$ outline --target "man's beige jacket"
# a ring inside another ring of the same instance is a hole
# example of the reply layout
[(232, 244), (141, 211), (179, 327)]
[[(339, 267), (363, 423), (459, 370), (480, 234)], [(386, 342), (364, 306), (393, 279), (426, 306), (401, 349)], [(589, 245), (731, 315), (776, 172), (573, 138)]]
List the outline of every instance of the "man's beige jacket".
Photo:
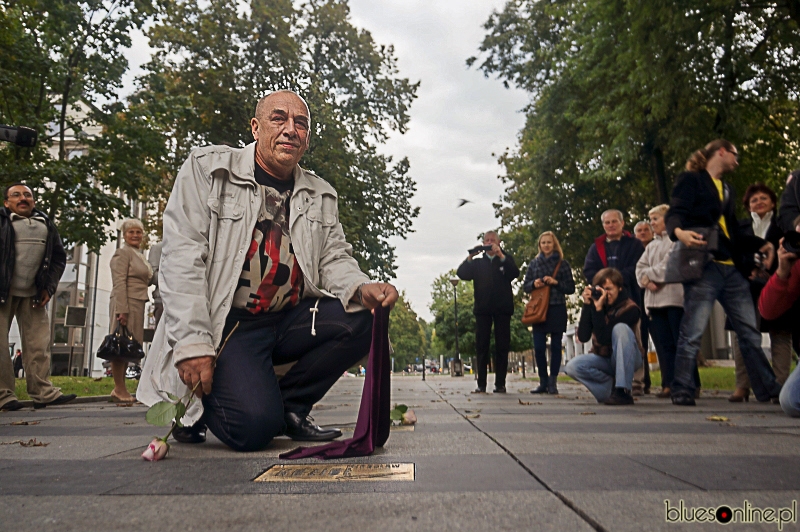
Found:
[[(136, 397), (147, 406), (168, 398), (166, 392), (182, 398), (188, 389), (180, 380), (175, 364), (185, 359), (214, 355), (216, 347), (220, 345), (223, 328), (244, 263), (262, 201), (261, 191), (254, 178), (255, 142), (241, 149), (219, 146), (211, 146), (195, 150), (179, 171), (163, 217), (163, 245), (159, 273), (159, 287), (165, 310), (146, 360)], [(336, 191), (324, 180), (298, 166), (294, 170), (294, 185), (289, 214), (290, 234), (296, 257), (304, 276), (304, 297), (331, 297), (339, 299), (347, 312), (363, 310), (361, 306), (350, 301), (358, 287), (369, 280), (352, 256), (352, 246), (347, 243), (339, 220)], [(202, 414), (202, 402), (194, 400), (183, 422), (193, 424)]]

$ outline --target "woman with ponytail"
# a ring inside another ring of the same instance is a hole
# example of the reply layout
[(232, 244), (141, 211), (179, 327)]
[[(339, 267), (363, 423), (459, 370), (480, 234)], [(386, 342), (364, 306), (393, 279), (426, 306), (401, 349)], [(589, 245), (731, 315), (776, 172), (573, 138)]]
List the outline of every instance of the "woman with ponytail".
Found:
[[(763, 239), (743, 232), (735, 216), (735, 193), (732, 186), (722, 180), (724, 174), (735, 170), (738, 165), (738, 150), (728, 140), (718, 139), (692, 154), (686, 164), (686, 171), (677, 177), (666, 219), (667, 232), (673, 241), (679, 241), (688, 248), (707, 248), (710, 256), (700, 279), (684, 283), (684, 314), (680, 327), (671, 394), (673, 405), (695, 406), (693, 373), (703, 333), (716, 299), (721, 303), (739, 339), (739, 344), (754, 394), (760, 402), (777, 399), (781, 387), (761, 347), (761, 334), (756, 325), (756, 316), (747, 279), (756, 268), (755, 255), (763, 252), (763, 264), (769, 269), (774, 257), (774, 247)], [(704, 238), (703, 234), (715, 234), (717, 238)]]

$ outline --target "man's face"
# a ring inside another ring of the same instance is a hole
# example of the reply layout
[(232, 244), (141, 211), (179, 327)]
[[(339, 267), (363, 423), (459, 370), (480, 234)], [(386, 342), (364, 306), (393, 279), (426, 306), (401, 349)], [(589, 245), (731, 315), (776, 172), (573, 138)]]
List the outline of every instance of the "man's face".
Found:
[(607, 295), (606, 301), (608, 305), (612, 305), (618, 297), (620, 292), (620, 288), (611, 281), (607, 279), (601, 287), (606, 291)]
[(639, 224), (635, 229), (635, 234), (636, 238), (646, 245), (654, 238), (653, 234), (653, 230), (651, 229), (650, 225), (646, 224)]
[(612, 212), (607, 214), (603, 218), (603, 228), (608, 239), (615, 240), (622, 237), (624, 224), (621, 219), (617, 214)]
[(288, 179), (307, 148), (309, 144), (310, 132), (310, 117), (305, 104), (297, 95), (290, 93), (276, 93), (268, 97), (260, 116), (251, 119), (251, 128), (253, 136), (257, 143), (257, 159), (271, 175), (283, 179)]
[[(486, 246), (491, 246), (495, 244), (499, 245), (499, 238), (496, 234), (492, 233), (486, 233), (483, 239), (483, 245)], [(491, 252), (488, 253), (491, 254)]]
[(738, 160), (739, 156), (738, 151), (736, 147), (733, 147), (730, 151), (723, 147), (717, 152), (722, 159), (722, 168), (725, 173), (734, 171), (738, 167), (739, 163)]
[(4, 202), (4, 206), (12, 212), (23, 217), (29, 217), (32, 215), (35, 203), (34, 202), (32, 191), (27, 186), (21, 185), (20, 185), (9, 188), (7, 197)]

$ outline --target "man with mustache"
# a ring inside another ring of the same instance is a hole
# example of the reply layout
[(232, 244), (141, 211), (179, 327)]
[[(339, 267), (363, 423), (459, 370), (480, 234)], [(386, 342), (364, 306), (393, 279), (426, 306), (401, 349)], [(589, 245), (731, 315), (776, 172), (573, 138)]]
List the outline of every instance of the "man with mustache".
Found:
[[(75, 394), (65, 395), (49, 381), (51, 358), (50, 347), (51, 343), (50, 322), (45, 306), (55, 292), (66, 265), (66, 254), (57, 230), (45, 214), (35, 209), (33, 191), (23, 183), (14, 183), (4, 189), (4, 207), (0, 209), (0, 352), (8, 353), (8, 336), (12, 321), (16, 317), (21, 337), (23, 350), (22, 354), (28, 393), (37, 409), (69, 402), (76, 398)], [(14, 411), (23, 407), (15, 395), (15, 372), (9, 356), (0, 356), (0, 411)]]
[[(372, 323), (371, 308), (392, 306), (399, 296), (392, 284), (372, 283), (358, 267), (339, 221), (336, 191), (327, 182), (297, 165), (309, 144), (312, 120), (306, 102), (293, 91), (275, 91), (259, 101), (250, 124), (255, 142), (240, 149), (216, 145), (195, 150), (179, 172), (164, 215), (163, 242), (159, 281), (164, 313), (145, 365), (136, 397), (148, 405), (193, 390), (202, 401), (193, 401), (174, 437), (182, 443), (200, 443), (206, 440), (206, 428), (235, 451), (254, 451), (263, 448), (279, 433), (301, 441), (327, 441), (342, 435), (338, 429), (321, 428), (310, 421), (309, 412), (344, 372), (369, 353)], [(295, 363), (279, 381), (274, 366)], [(227, 339), (224, 349), (215, 361), (214, 355)]]

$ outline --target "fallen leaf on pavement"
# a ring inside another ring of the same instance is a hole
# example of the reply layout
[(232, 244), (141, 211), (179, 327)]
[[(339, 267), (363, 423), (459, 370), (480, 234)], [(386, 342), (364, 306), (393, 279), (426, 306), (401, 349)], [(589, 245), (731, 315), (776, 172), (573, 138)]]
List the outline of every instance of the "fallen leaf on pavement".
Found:
[(480, 418), (480, 414), (477, 414), (473, 415), (467, 415), (466, 418), (473, 419)]
[(12, 422), (11, 425), (16, 426), (37, 425), (41, 422), (35, 421), (31, 422), (25, 421), (15, 421), (17, 422)]
[(20, 440), (13, 441), (9, 442), (0, 442), (0, 445), (11, 445), (18, 444), (24, 447), (44, 447), (50, 444), (48, 443), (38, 441), (34, 438), (27, 441), (27, 442)]
[(724, 416), (710, 416), (706, 418), (706, 419), (710, 421), (727, 422), (731, 420), (730, 419)]
[(586, 411), (588, 412), (581, 412), (580, 415), (596, 415), (596, 412)]
[(524, 402), (520, 399), (518, 400), (520, 405), (531, 405), (534, 403), (530, 402)]
[(483, 410), (482, 409), (479, 409), (475, 410), (465, 410), (465, 413), (471, 414), (472, 413), (479, 413)]

